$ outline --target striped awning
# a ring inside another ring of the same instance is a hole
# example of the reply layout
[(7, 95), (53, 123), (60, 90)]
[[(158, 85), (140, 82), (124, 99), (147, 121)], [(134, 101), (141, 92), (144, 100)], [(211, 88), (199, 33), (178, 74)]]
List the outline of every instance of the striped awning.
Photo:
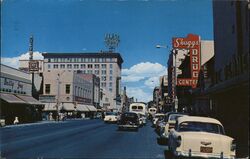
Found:
[(89, 110), (87, 106), (86, 105), (78, 104), (76, 108), (78, 110), (76, 111), (85, 112), (89, 112)]
[(94, 112), (98, 111), (97, 110), (94, 106), (90, 105), (87, 105), (87, 109), (88, 107), (89, 111)]
[(34, 105), (45, 105), (39, 101), (31, 96), (23, 95), (16, 95), (16, 96), (24, 101), (29, 104)]
[(74, 103), (62, 103), (62, 109), (68, 111), (76, 111), (76, 107)]
[(26, 102), (12, 94), (4, 93), (0, 93), (0, 98), (5, 101), (9, 103), (18, 104), (26, 104)]

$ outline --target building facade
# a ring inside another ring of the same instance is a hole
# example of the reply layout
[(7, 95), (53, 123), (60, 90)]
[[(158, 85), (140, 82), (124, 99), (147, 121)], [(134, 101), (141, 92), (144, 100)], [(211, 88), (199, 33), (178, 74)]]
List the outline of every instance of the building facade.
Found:
[(18, 117), (20, 123), (24, 123), (36, 121), (41, 120), (41, 112), (43, 108), (43, 104), (41, 103), (37, 100), (32, 97), (32, 85), (31, 78), (30, 74), (20, 70), (1, 64), (0, 85), (0, 102), (1, 100), (0, 107), (0, 111), (1, 119), (5, 120), (6, 124), (13, 124), (15, 117)]
[(213, 1), (214, 32), (215, 52), (214, 64), (213, 67), (214, 71), (212, 75), (212, 85), (207, 92), (212, 101), (212, 108), (214, 116), (219, 119), (223, 123), (228, 134), (236, 139), (237, 145), (236, 153), (237, 157), (244, 157), (249, 156), (249, 148), (248, 150), (249, 142), (249, 77), (249, 47), (250, 35), (249, 31), (250, 21), (250, 7), (249, 0), (244, 0), (238, 1), (231, 0), (227, 1)]
[(43, 53), (44, 59), (44, 73), (53, 70), (65, 70), (80, 71), (87, 74), (94, 74), (100, 78), (100, 86), (104, 93), (106, 91), (104, 101), (100, 102), (102, 107), (104, 106), (111, 110), (117, 109), (117, 101), (115, 101), (116, 97), (120, 95), (121, 79), (121, 67), (123, 60), (119, 53), (107, 53), (102, 53)]

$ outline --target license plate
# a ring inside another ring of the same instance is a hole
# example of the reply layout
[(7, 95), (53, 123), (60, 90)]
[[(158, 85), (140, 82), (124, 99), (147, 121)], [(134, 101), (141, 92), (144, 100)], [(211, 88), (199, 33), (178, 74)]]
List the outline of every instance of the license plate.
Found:
[(211, 147), (200, 147), (200, 152), (205, 153), (212, 153), (213, 152), (213, 148)]

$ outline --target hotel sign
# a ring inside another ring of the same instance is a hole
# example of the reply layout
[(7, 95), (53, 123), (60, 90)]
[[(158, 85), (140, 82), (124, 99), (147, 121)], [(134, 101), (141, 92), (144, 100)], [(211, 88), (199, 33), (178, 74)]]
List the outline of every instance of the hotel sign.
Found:
[(30, 62), (29, 60), (29, 71), (31, 72), (35, 71), (39, 71), (39, 61), (35, 60), (31, 60)]
[(200, 70), (200, 37), (197, 35), (191, 34), (187, 34), (189, 35), (185, 38), (173, 38), (172, 40), (172, 44), (174, 49), (184, 49), (189, 50), (190, 56), (190, 62), (191, 78), (189, 79), (185, 78), (181, 79), (177, 79), (177, 85), (182, 86), (191, 86), (194, 88), (196, 87), (198, 79), (198, 75)]

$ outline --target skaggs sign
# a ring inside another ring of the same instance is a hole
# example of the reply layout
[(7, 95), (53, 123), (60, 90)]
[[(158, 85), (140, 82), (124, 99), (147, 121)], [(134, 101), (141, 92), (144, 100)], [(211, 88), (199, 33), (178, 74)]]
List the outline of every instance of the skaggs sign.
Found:
[(200, 37), (197, 35), (191, 34), (187, 34), (189, 35), (185, 38), (173, 38), (172, 40), (172, 44), (174, 49), (184, 49), (189, 50), (190, 56), (190, 62), (191, 78), (189, 79), (177, 79), (177, 85), (184, 86), (191, 86), (194, 88), (195, 88), (197, 83), (199, 71), (200, 71)]

